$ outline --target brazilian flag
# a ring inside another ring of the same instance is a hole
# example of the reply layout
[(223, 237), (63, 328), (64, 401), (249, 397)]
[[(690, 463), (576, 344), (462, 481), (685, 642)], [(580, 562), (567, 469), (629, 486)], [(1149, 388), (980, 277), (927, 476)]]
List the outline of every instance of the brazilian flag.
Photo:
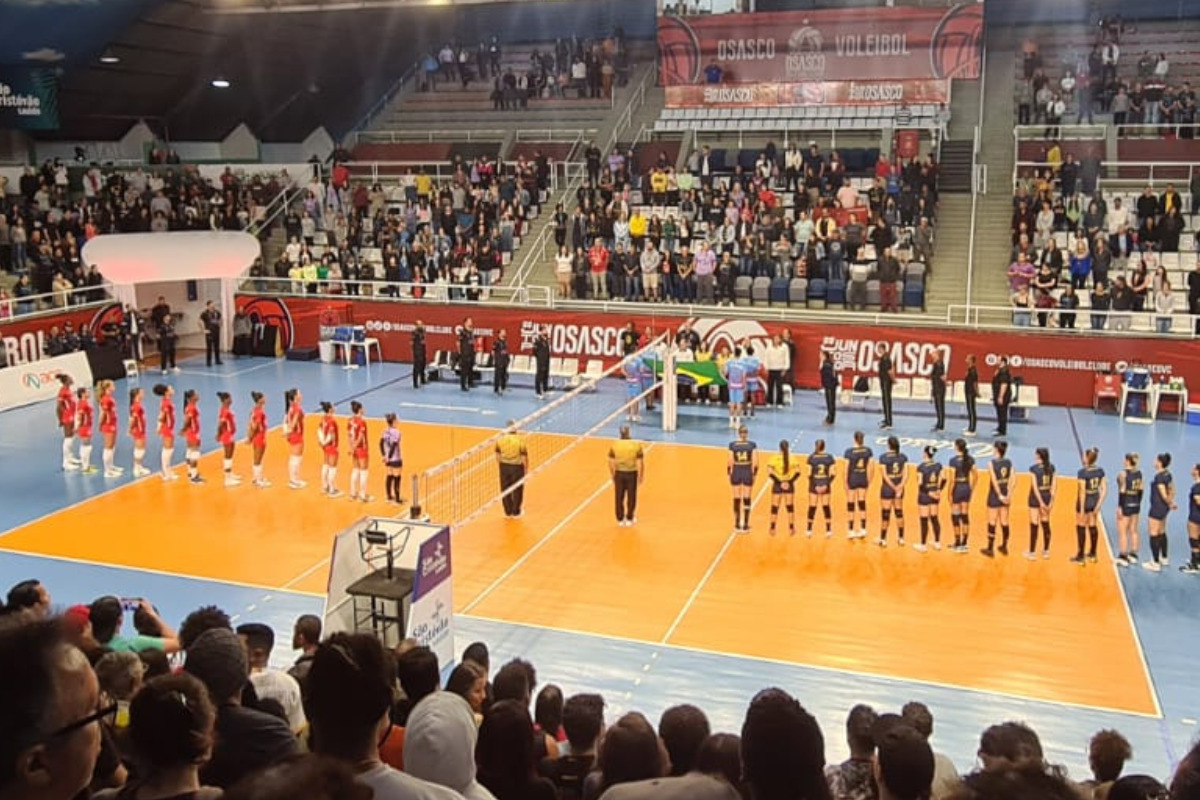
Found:
[[(722, 387), (726, 385), (726, 379), (714, 361), (694, 361), (690, 362), (676, 362), (676, 372), (681, 385), (702, 387), (715, 386)], [(661, 377), (663, 368), (663, 362), (659, 361), (655, 363), (656, 374)]]

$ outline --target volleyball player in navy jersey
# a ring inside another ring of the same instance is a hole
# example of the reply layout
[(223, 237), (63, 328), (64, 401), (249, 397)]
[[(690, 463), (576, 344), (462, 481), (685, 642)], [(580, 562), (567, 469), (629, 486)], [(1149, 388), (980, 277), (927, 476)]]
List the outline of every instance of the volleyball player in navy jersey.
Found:
[(886, 547), (888, 531), (893, 512), (897, 522), (899, 546), (904, 546), (905, 540), (903, 508), (907, 466), (908, 459), (899, 449), (899, 440), (892, 435), (887, 441), (887, 451), (879, 459), (882, 474), (881, 493), (881, 519), (880, 534), (876, 544), (881, 547)]
[(740, 426), (737, 431), (738, 437), (736, 441), (730, 443), (727, 470), (732, 490), (735, 521), (734, 533), (748, 533), (752, 499), (752, 490), (758, 467), (757, 444), (748, 439), (748, 429), (744, 426)]
[(1040, 528), (1043, 541), (1042, 558), (1050, 559), (1051, 527), (1050, 523), (1056, 488), (1055, 469), (1051, 462), (1048, 448), (1040, 447), (1035, 450), (1035, 463), (1030, 467), (1031, 483), (1028, 500), (1030, 537), (1028, 550), (1025, 554), (1026, 559), (1034, 561), (1037, 557), (1037, 548)]
[[(993, 457), (988, 467), (989, 483), (987, 500), (988, 514), (987, 528), (988, 532), (988, 544), (980, 552), (986, 557), (991, 558), (998, 552), (1007, 557), (1008, 551), (1007, 547), (1010, 536), (1009, 516), (1013, 478), (1011, 461), (1006, 457), (1007, 445), (1006, 440), (996, 440), (993, 446)], [(1000, 527), (1002, 537), (1000, 546), (995, 548), (996, 526)]]
[(835, 458), (824, 450), (826, 446), (824, 439), (817, 439), (814, 444), (814, 451), (808, 456), (809, 478), (809, 489), (806, 536), (811, 537), (813, 533), (813, 525), (816, 512), (819, 507), (826, 529), (825, 534), (827, 539), (833, 535), (832, 522), (830, 508), (831, 484), (834, 476)]
[(862, 431), (856, 431), (853, 435), (854, 445), (845, 451), (846, 466), (845, 485), (847, 500), (847, 539), (864, 539), (867, 535), (867, 491), (873, 474), (872, 449), (864, 445), (864, 435)]
[(951, 518), (955, 536), (952, 551), (959, 554), (969, 553), (970, 515), (970, 504), (977, 478), (974, 458), (970, 454), (964, 438), (957, 438), (954, 444), (956, 455), (951, 458), (948, 465), (951, 472)]
[(1084, 452), (1083, 465), (1077, 476), (1080, 482), (1077, 509), (1076, 531), (1077, 535), (1077, 554), (1070, 561), (1080, 565), (1085, 565), (1085, 546), (1090, 535), (1090, 548), (1086, 558), (1094, 563), (1097, 559), (1098, 533), (1098, 515), (1106, 494), (1105, 472), (1097, 463), (1099, 451), (1093, 447)]
[(1175, 501), (1176, 490), (1169, 468), (1172, 459), (1169, 453), (1160, 453), (1155, 460), (1156, 473), (1151, 482), (1148, 521), (1151, 555), (1151, 560), (1142, 564), (1146, 569), (1157, 572), (1163, 567), (1169, 565), (1167, 528), (1167, 517), (1170, 511), (1177, 508)]
[(923, 461), (917, 466), (918, 480), (918, 503), (920, 519), (921, 542), (913, 548), (919, 552), (925, 552), (930, 526), (933, 532), (933, 547), (936, 551), (941, 549), (940, 537), (941, 531), (939, 506), (942, 492), (946, 483), (941, 464), (935, 460), (936, 447), (930, 445), (923, 448)]
[(1188, 500), (1188, 513), (1187, 528), (1190, 552), (1190, 560), (1185, 565), (1181, 566), (1180, 571), (1186, 574), (1195, 574), (1200, 573), (1200, 464), (1195, 464), (1191, 471), (1193, 483), (1189, 491)]
[(1143, 474), (1138, 468), (1139, 456), (1135, 453), (1128, 453), (1124, 458), (1124, 467), (1117, 477), (1118, 496), (1117, 525), (1119, 540), (1118, 566), (1123, 567), (1137, 565), (1140, 540), (1139, 521), (1144, 488)]

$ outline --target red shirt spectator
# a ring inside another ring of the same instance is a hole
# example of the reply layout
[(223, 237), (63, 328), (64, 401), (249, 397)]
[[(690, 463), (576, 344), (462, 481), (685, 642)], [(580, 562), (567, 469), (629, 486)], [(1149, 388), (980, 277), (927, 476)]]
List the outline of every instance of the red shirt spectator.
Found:
[(588, 258), (591, 272), (595, 274), (602, 274), (607, 272), (609, 260), (609, 251), (601, 245), (594, 245), (588, 252)]

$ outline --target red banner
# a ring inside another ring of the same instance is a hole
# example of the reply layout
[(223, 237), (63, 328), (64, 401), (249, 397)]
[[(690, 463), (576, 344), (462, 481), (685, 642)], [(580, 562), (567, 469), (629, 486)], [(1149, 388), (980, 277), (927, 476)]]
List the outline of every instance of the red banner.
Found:
[[(936, 351), (945, 354), (951, 380), (962, 380), (966, 354), (976, 354), (982, 379), (989, 380), (999, 356), (1006, 355), (1012, 360), (1014, 374), (1039, 389), (1042, 404), (1091, 407), (1094, 373), (1123, 370), (1130, 364), (1142, 364), (1155, 376), (1180, 376), (1193, 386), (1200, 386), (1200, 342), (1165, 339), (1024, 333), (915, 328), (724, 319), (714, 307), (714, 316), (692, 319), (696, 331), (713, 351), (747, 339), (763, 347), (771, 337), (789, 328), (798, 348), (793, 368), (798, 386), (816, 389), (821, 349), (833, 351), (837, 368), (845, 374), (872, 374), (877, 367), (878, 347), (884, 344), (890, 351), (898, 378), (928, 376)], [(489, 349), (497, 330), (506, 329), (513, 353), (530, 353), (536, 327), (549, 326), (553, 356), (602, 360), (607, 368), (620, 360), (620, 331), (631, 320), (640, 332), (650, 327), (656, 334), (678, 329), (682, 317), (438, 305), (419, 305), (377, 301), (331, 302), (309, 299), (239, 296), (236, 303), (256, 320), (271, 321), (285, 331), (285, 341), (315, 347), (322, 327), (336, 316), (366, 327), (368, 335), (380, 339), (384, 360), (406, 361), (411, 358), (410, 333), (418, 318), (426, 325), (429, 353), (456, 348), (454, 328), (471, 315), (483, 349)]]
[(950, 102), (949, 80), (914, 79), (910, 80), (844, 81), (825, 81), (794, 83), (734, 83), (666, 86), (666, 107), (790, 107), (794, 106), (904, 104)]
[(982, 59), (983, 4), (965, 3), (948, 9), (902, 8), (855, 8), (834, 10), (708, 15), (687, 17), (663, 16), (658, 19), (658, 44), (661, 61), (660, 77), (665, 86), (705, 83), (705, 70), (714, 62), (721, 68), (723, 83), (752, 83), (936, 79), (978, 79)]
[(88, 327), (101, 340), (100, 332), (103, 324), (110, 321), (119, 323), (122, 318), (119, 305), (112, 303), (104, 306), (64, 312), (51, 315), (32, 317), (18, 317), (0, 323), (0, 344), (4, 352), (0, 363), (11, 366), (27, 364), (45, 358), (45, 345), (54, 328), (62, 329), (69, 320), (77, 333)]

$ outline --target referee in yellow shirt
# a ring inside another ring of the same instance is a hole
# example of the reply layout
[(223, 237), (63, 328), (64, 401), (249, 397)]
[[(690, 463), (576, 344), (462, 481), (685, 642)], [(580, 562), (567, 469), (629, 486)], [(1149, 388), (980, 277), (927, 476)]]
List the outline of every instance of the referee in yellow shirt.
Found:
[(615, 489), (615, 504), (618, 526), (633, 526), (636, 521), (635, 516), (637, 501), (637, 491), (644, 478), (644, 452), (641, 444), (631, 439), (631, 432), (628, 425), (622, 425), (620, 429), (620, 439), (612, 444), (608, 457), (609, 467)]
[(503, 505), (506, 517), (514, 518), (522, 516), (523, 492), (524, 487), (520, 483), (528, 471), (528, 453), (525, 438), (517, 429), (515, 421), (510, 420), (507, 431), (501, 436), (496, 445), (495, 450), (499, 471)]

